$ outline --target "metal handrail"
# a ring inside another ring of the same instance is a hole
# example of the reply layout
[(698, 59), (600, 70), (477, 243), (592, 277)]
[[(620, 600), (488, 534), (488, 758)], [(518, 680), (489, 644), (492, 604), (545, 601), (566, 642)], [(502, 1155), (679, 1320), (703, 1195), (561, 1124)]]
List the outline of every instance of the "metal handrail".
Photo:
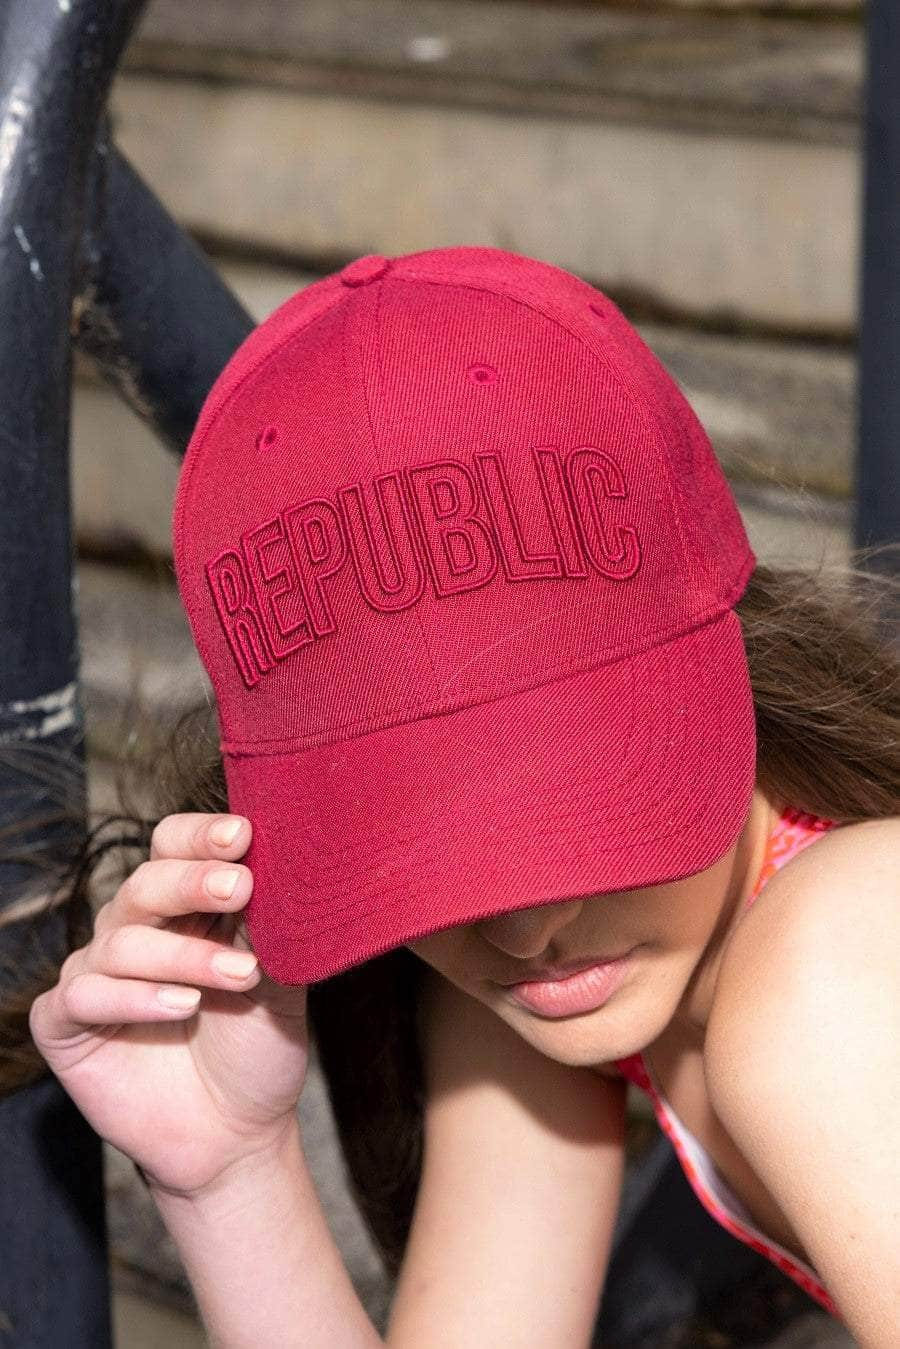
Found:
[[(0, 830), (16, 844), (0, 860), (0, 912), (9, 919), (33, 909), (52, 877), (77, 850), (87, 830), (83, 711), (79, 697), (77, 625), (72, 600), (73, 573), (69, 451), (73, 336), (172, 449), (182, 451), (208, 387), (253, 323), (206, 260), (110, 144), (102, 114), (119, 58), (144, 6), (144, 0), (5, 0), (0, 15), (0, 621), (5, 647), (0, 669)], [(0, 1343), (27, 1344), (30, 1349), (108, 1349), (112, 1342), (102, 1142), (49, 1071), (38, 1080), (0, 1099), (0, 1230), (7, 1234), (0, 1269)], [(0, 998), (11, 996), (9, 970), (26, 990), (31, 963), (41, 956), (66, 957), (65, 909), (49, 906), (38, 923), (0, 922), (0, 947), (7, 971)], [(47, 781), (48, 750), (62, 756)]]

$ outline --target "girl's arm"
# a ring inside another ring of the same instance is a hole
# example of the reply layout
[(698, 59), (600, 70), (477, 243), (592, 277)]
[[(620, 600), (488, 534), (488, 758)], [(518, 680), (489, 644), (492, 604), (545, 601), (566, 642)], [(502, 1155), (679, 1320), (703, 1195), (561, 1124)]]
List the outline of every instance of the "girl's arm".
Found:
[(705, 1066), (713, 1106), (759, 1176), (783, 1208), (852, 1333), (863, 1349), (895, 1349), (900, 1343), (900, 825), (900, 817), (844, 826), (798, 856), (774, 878), (736, 932), (724, 956), (707, 1033)]
[(163, 1220), (178, 1249), (198, 1303), (211, 1349), (368, 1349), (383, 1342), (361, 1304), (326, 1221), (303, 1151), (299, 1126), (287, 1132), (278, 1150), (262, 1152), (210, 1191), (190, 1198), (149, 1187)]
[(552, 1061), (528, 1043), (489, 1008), (428, 969), (420, 991), (419, 1028), (426, 1082), (424, 1164), (409, 1241), (395, 1292), (386, 1334), (387, 1344), (408, 1349), (484, 1349), (485, 1345), (524, 1349), (585, 1349), (592, 1343), (623, 1181), (627, 1082)]
[(210, 1194), (191, 1200), (152, 1190), (163, 1219), (178, 1247), (214, 1349), (365, 1349), (384, 1342), (395, 1349), (483, 1349), (483, 1345), (585, 1349), (592, 1341), (623, 1179), (626, 1085), (584, 1069), (570, 1069), (539, 1054), (483, 1005), (429, 974), (422, 1025), (427, 1082), (423, 1174), (409, 1241), (383, 1342), (360, 1304), (324, 1216), (303, 1154), (299, 1126), (275, 1153), (262, 1154)]

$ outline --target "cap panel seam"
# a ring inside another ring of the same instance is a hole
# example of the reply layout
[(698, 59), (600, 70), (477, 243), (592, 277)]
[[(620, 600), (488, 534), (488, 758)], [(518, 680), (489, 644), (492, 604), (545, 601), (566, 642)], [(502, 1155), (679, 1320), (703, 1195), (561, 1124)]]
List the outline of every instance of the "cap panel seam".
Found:
[(177, 496), (175, 526), (179, 533), (183, 533), (182, 527), (186, 501), (193, 479), (199, 453), (224, 413), (247, 382), (256, 375), (263, 364), (278, 354), (297, 337), (336, 309), (345, 297), (337, 292), (335, 302), (308, 318), (306, 322), (294, 328), (274, 346), (264, 350), (222, 399), (203, 427), (202, 432), (196, 440), (192, 439), (182, 465), (183, 478)]
[[(389, 270), (374, 282), (377, 289), (373, 319), (374, 335), (373, 342), (376, 366), (383, 391), (384, 385), (384, 372), (381, 357), (380, 332), (380, 312), (384, 289), (384, 282), (390, 274)], [(433, 675), (435, 690), (439, 689), (439, 680), (417, 605), (412, 605), (410, 613), (419, 632), (422, 646)], [(363, 394), (379, 475), (384, 471), (379, 442), (375, 430), (367, 385), (363, 380)], [(410, 527), (418, 532), (418, 520), (414, 509), (410, 516)]]
[[(268, 360), (278, 354), (302, 333), (335, 310), (345, 297), (344, 292), (336, 291), (334, 301), (299, 325), (295, 327), (274, 346), (264, 350), (224, 397), (206, 423), (197, 441), (192, 438), (182, 466), (176, 494), (173, 531), (176, 540), (186, 537), (184, 518), (188, 508), (187, 504), (201, 450), (227, 408), (249, 380), (254, 377)], [(192, 623), (193, 640), (206, 666), (210, 681), (218, 699), (220, 694), (219, 680), (211, 673), (217, 668), (211, 649)], [(175, 548), (173, 558), (179, 590), (188, 618), (192, 617), (192, 605), (181, 584), (181, 575), (193, 560), (185, 556), (185, 550)]]
[[(671, 467), (666, 457), (661, 429), (655, 419), (650, 423), (646, 400), (640, 398), (627, 377), (599, 345), (593, 345), (584, 334), (574, 329), (559, 316), (549, 311), (526, 281), (516, 283), (515, 289), (519, 294), (484, 283), (429, 277), (420, 274), (395, 272), (392, 279), (399, 281), (409, 279), (418, 283), (465, 288), (503, 297), (530, 309), (558, 327), (581, 345), (605, 367), (634, 408), (643, 427), (650, 435), (669, 486), (671, 500), (678, 517), (679, 535), (683, 561), (688, 563), (688, 539), (682, 508)], [(721, 586), (723, 578), (720, 572), (713, 573), (702, 557), (697, 557), (709, 580)]]

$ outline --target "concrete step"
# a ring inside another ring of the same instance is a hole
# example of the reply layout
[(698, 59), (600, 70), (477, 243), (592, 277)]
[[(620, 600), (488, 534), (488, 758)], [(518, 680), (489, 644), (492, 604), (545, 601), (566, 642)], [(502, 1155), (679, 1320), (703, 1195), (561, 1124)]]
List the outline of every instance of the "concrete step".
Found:
[(709, 114), (719, 114), (718, 129), (753, 130), (829, 142), (851, 140), (859, 106), (860, 27), (856, 22), (816, 24), (786, 17), (673, 13), (655, 6), (548, 5), (516, 0), (310, 0), (302, 6), (286, 6), (279, 0), (258, 0), (250, 10), (241, 0), (200, 0), (188, 10), (176, 0), (160, 0), (147, 11), (125, 60), (126, 69), (220, 77), (248, 84), (326, 90), (476, 106), (491, 105), (525, 113), (536, 110), (627, 114), (636, 120), (709, 129)]
[(114, 1349), (158, 1349), (164, 1345), (169, 1349), (205, 1349), (209, 1342), (198, 1318), (175, 1310), (158, 1301), (138, 1292), (114, 1287), (112, 1300), (113, 1340)]
[(855, 21), (531, 4), (521, 0), (316, 0), (298, 7), (267, 0), (249, 7), (238, 0), (183, 6), (176, 0), (150, 5), (111, 100), (119, 142), (179, 218), (205, 238), (269, 251), (304, 267), (324, 270), (364, 251), (395, 253), (463, 242), (492, 244), (551, 260), (661, 314), (799, 333), (848, 336), (856, 321), (859, 111), (862, 70), (862, 32)]
[[(813, 18), (823, 18), (833, 16), (859, 16), (863, 8), (864, 0), (605, 0), (610, 4), (622, 9), (643, 12), (652, 7), (656, 10), (701, 11), (706, 14), (795, 15)], [(558, 5), (570, 8), (579, 4), (583, 7), (594, 7), (599, 0), (557, 0), (526, 0), (550, 8)], [(482, 0), (484, 4), (494, 0)]]
[[(845, 499), (852, 493), (853, 457), (854, 358), (850, 349), (812, 343), (708, 334), (677, 325), (638, 322), (637, 327), (680, 383), (707, 428), (724, 469), (734, 483), (790, 489), (778, 510), (801, 508), (805, 493), (824, 498), (819, 509), (828, 513), (828, 499)], [(84, 551), (109, 554), (135, 546), (166, 559), (170, 554), (170, 515), (180, 462), (83, 363), (75, 392), (73, 420), (73, 490), (76, 532)], [(219, 259), (223, 275), (258, 321), (315, 277), (311, 274), (253, 263)]]

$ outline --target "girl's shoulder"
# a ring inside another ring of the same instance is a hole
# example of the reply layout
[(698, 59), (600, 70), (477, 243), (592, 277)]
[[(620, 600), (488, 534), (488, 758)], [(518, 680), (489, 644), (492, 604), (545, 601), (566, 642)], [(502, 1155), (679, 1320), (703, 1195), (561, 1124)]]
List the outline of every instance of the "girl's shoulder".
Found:
[[(785, 933), (821, 933), (823, 941), (849, 923), (872, 921), (877, 929), (884, 920), (895, 924), (900, 881), (900, 815), (836, 824), (787, 809), (781, 816), (769, 846), (752, 905), (748, 906), (730, 941), (746, 945), (745, 955)], [(729, 962), (735, 975), (742, 963), (736, 956)]]
[(759, 1181), (774, 1198), (854, 1332), (897, 1317), (896, 1289), (900, 1286), (900, 1249), (894, 1239), (900, 1180), (895, 1153), (883, 1140), (895, 1137), (898, 1121), (896, 1047), (900, 1033), (900, 943), (896, 918), (900, 901), (900, 816), (833, 827), (789, 860), (769, 881), (733, 933), (723, 956), (703, 1051), (704, 1080), (713, 1112)]
[[(759, 1019), (759, 1002), (764, 984), (762, 970), (769, 979), (779, 972), (791, 982), (800, 969), (814, 979), (818, 967), (815, 946), (819, 943), (822, 958), (840, 949), (842, 928), (852, 927), (857, 937), (865, 933), (896, 944), (896, 919), (900, 898), (900, 815), (843, 824), (785, 805), (778, 814), (750, 900), (728, 939), (717, 976), (713, 1012), (718, 1030), (728, 1019)], [(626, 1075), (611, 1062), (596, 1069), (608, 1077), (621, 1078)], [(856, 882), (866, 872), (866, 881)]]
[[(724, 1065), (734, 1053), (750, 1049), (754, 1040), (768, 1062), (778, 1063), (780, 1041), (790, 1040), (801, 1051), (797, 1028), (784, 1023), (790, 1019), (799, 1025), (810, 1009), (829, 1001), (832, 1014), (845, 1015), (849, 1027), (854, 1019), (858, 1000), (895, 986), (900, 976), (900, 944), (897, 937), (897, 914), (900, 907), (900, 815), (838, 825), (820, 833), (811, 844), (793, 852), (789, 859), (772, 872), (730, 936), (721, 961), (706, 1036), (706, 1067), (713, 1078), (717, 1061)], [(821, 1037), (808, 1051), (821, 1054)]]

